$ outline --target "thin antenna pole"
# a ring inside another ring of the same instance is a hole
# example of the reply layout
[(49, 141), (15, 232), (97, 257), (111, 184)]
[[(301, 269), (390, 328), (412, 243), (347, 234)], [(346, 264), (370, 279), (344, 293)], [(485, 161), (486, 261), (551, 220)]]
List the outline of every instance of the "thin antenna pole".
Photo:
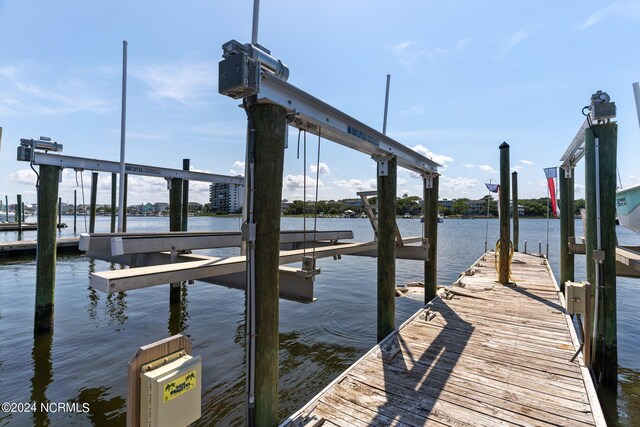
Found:
[(122, 232), (123, 230), (125, 209), (124, 205), (125, 163), (125, 140), (126, 118), (126, 97), (127, 75), (127, 50), (128, 42), (123, 39), (123, 61), (122, 84), (122, 97), (121, 120), (121, 135), (120, 158), (119, 194), (118, 213), (118, 232)]
[(547, 190), (548, 194), (547, 199), (546, 222), (546, 255), (548, 260), (549, 250), (549, 220), (550, 216), (549, 214), (550, 194), (550, 190), (548, 187)]
[(258, 34), (259, 16), (260, 0), (254, 0), (253, 11), (252, 33), (251, 44), (255, 46), (258, 42)]
[(640, 83), (636, 82), (631, 86), (633, 86), (635, 101), (636, 107), (639, 126), (640, 126)]
[(388, 110), (389, 95), (390, 85), (390, 81), (391, 75), (387, 74), (386, 86), (385, 103), (384, 109), (383, 130), (383, 134), (386, 135), (387, 122)]

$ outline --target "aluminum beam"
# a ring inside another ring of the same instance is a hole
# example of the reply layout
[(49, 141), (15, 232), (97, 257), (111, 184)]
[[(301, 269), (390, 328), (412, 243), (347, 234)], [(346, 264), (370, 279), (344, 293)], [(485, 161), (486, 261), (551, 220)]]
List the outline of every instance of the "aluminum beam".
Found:
[(583, 123), (567, 149), (563, 155), (560, 160), (562, 163), (561, 168), (566, 170), (575, 167), (585, 154), (584, 148), (585, 138), (585, 131), (589, 126), (586, 118)]
[[(236, 177), (175, 169), (126, 163), (125, 166), (126, 173), (130, 175), (138, 175), (165, 178), (179, 178), (191, 181), (244, 185), (244, 177)], [(36, 151), (34, 153), (34, 159), (33, 163), (37, 165), (49, 165), (72, 169), (96, 171), (114, 173), (120, 173), (120, 163), (118, 162), (69, 156), (63, 155), (45, 153)]]
[(420, 154), (335, 108), (288, 83), (268, 73), (261, 73), (260, 89), (257, 95), (258, 102), (268, 102), (277, 104), (285, 108), (291, 117), (290, 125), (304, 130), (355, 150), (373, 156), (395, 156), (399, 166), (420, 174), (426, 174), (437, 173), (438, 163)]

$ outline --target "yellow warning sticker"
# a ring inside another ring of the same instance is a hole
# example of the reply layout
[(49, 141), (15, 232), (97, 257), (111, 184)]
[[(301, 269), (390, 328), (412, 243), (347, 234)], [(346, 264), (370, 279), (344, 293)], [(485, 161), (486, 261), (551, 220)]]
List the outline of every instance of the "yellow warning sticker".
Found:
[(163, 399), (165, 403), (196, 387), (196, 369), (186, 374), (171, 382), (166, 384), (164, 388), (164, 399)]

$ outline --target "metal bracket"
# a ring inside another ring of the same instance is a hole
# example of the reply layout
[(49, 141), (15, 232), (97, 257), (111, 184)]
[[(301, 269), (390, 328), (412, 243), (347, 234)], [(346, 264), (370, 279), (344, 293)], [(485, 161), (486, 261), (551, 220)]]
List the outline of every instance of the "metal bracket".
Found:
[(562, 168), (564, 171), (564, 176), (567, 180), (568, 179), (572, 178), (572, 172), (573, 168), (571, 167), (562, 167)]
[(600, 263), (604, 261), (605, 259), (605, 252), (602, 250), (593, 250), (592, 252), (592, 256), (593, 260), (598, 262)]
[(388, 163), (392, 156), (372, 156), (372, 159), (376, 161), (378, 165), (378, 176), (388, 176)]
[(432, 189), (433, 187), (433, 179), (434, 175), (432, 174), (423, 174), (425, 190), (426, 189)]
[(243, 241), (248, 242), (255, 242), (256, 240), (256, 224), (254, 223), (243, 223), (241, 229), (241, 236)]

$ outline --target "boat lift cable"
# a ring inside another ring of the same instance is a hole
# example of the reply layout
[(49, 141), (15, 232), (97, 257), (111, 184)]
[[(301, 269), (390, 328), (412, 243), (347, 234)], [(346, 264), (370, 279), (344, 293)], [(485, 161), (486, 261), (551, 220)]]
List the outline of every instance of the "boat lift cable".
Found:
[(306, 197), (307, 181), (306, 167), (307, 157), (307, 133), (305, 129), (303, 137), (303, 258), (306, 254), (307, 242), (306, 235), (307, 205)]
[(314, 234), (313, 257), (315, 258), (316, 243), (317, 239), (316, 237), (317, 231), (318, 205), (319, 189), (320, 160), (321, 140), (321, 127), (318, 130), (318, 147), (317, 151), (316, 172), (315, 193), (314, 216)]
[(38, 173), (34, 167), (34, 163), (32, 162), (30, 162), (30, 166), (32, 170), (33, 170), (36, 175), (37, 179), (36, 184), (36, 189), (40, 188), (39, 187), (39, 183), (40, 177)]

